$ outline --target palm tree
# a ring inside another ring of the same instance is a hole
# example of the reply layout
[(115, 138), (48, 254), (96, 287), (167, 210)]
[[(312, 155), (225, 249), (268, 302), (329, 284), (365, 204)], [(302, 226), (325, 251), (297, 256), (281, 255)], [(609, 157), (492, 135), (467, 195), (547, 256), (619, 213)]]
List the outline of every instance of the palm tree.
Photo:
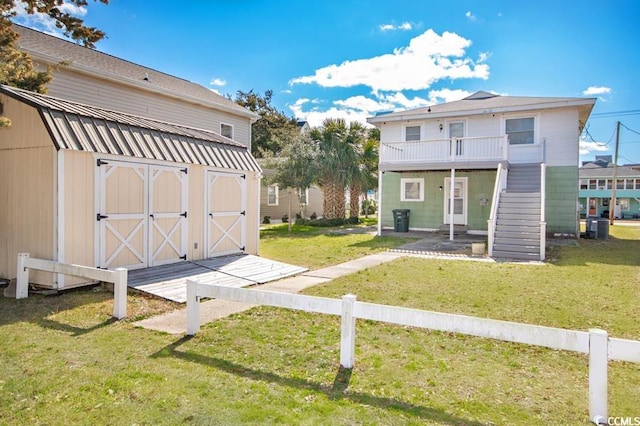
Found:
[(375, 128), (368, 130), (364, 129), (364, 133), (368, 136), (360, 138), (361, 142), (357, 145), (358, 157), (357, 164), (354, 165), (351, 175), (350, 188), (350, 217), (359, 217), (359, 200), (361, 195), (370, 189), (375, 188), (377, 184), (378, 151), (379, 143), (379, 129)]
[(324, 217), (328, 219), (345, 218), (345, 197), (344, 190), (349, 185), (355, 167), (359, 162), (358, 147), (361, 143), (364, 128), (360, 123), (352, 122), (348, 127), (344, 119), (325, 119), (320, 127), (312, 130), (312, 137), (318, 141), (320, 158), (317, 164), (318, 170), (318, 181), (323, 190), (324, 196), (323, 203)]

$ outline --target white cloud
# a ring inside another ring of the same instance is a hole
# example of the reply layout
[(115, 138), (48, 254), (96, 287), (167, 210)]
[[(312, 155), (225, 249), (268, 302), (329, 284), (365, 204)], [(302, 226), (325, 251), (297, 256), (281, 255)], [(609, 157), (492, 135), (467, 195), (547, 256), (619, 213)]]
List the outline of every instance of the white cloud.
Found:
[(587, 155), (593, 152), (603, 152), (608, 151), (608, 147), (601, 143), (582, 140), (579, 140), (579, 155)]
[(394, 103), (390, 103), (383, 101), (379, 101), (363, 96), (359, 95), (348, 98), (344, 100), (338, 100), (334, 102), (334, 104), (345, 109), (364, 112), (368, 114), (385, 109), (392, 109), (395, 107)]
[(611, 88), (602, 86), (590, 86), (585, 90), (583, 91), (583, 95), (587, 96), (594, 95), (601, 95), (610, 94), (611, 92)]
[(330, 65), (316, 70), (314, 75), (298, 77), (290, 80), (289, 84), (317, 84), (323, 87), (351, 87), (361, 85), (370, 87), (374, 92), (381, 91), (420, 90), (429, 88), (433, 83), (443, 79), (476, 78), (487, 79), (489, 75), (489, 67), (485, 64), (476, 64), (464, 54), (472, 42), (454, 33), (446, 32), (439, 35), (430, 29), (409, 41), (409, 45), (395, 50), (391, 53), (365, 59), (346, 61), (339, 65)]
[(289, 107), (295, 117), (308, 121), (312, 127), (319, 126), (325, 118), (343, 118), (348, 121), (358, 121), (366, 125), (366, 119), (382, 111), (400, 111), (424, 107), (438, 103), (454, 101), (469, 96), (469, 92), (462, 90), (442, 89), (429, 92), (429, 100), (418, 96), (409, 99), (403, 92), (381, 93), (373, 93), (371, 97), (359, 95), (332, 102), (329, 106), (324, 106), (324, 102), (318, 99), (301, 98)]
[(472, 94), (466, 90), (456, 89), (443, 89), (439, 90), (434, 90), (429, 92), (429, 104), (436, 104), (450, 102), (460, 100)]
[(223, 79), (219, 78), (212, 78), (209, 84), (215, 86), (225, 86), (227, 83), (227, 81)]
[(473, 15), (471, 11), (467, 11), (465, 14), (466, 17), (471, 21), (476, 21), (477, 19), (478, 18), (474, 15)]
[(388, 31), (399, 30), (408, 31), (412, 29), (413, 29), (413, 24), (409, 22), (405, 22), (399, 25), (389, 24), (383, 24), (378, 27), (382, 31)]

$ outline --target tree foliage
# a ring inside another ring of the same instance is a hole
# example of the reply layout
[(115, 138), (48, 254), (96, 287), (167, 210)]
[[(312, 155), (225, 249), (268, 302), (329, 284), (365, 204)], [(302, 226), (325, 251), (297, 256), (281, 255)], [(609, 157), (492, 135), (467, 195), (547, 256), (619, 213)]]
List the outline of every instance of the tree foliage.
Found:
[[(317, 169), (318, 182), (323, 190), (323, 214), (326, 219), (344, 218), (346, 213), (346, 206), (345, 189), (350, 185), (358, 180), (361, 166), (361, 154), (367, 132), (365, 127), (361, 123), (352, 122), (348, 125), (344, 119), (325, 119), (320, 127), (312, 129), (311, 137), (318, 142), (318, 147), (321, 157), (317, 164)], [(360, 194), (360, 189), (355, 193)]]
[[(64, 0), (26, 0), (22, 1), (6, 0), (0, 0), (0, 84), (8, 85), (40, 93), (46, 93), (46, 86), (51, 80), (54, 67), (48, 67), (44, 71), (36, 69), (31, 58), (26, 52), (19, 50), (17, 43), (18, 37), (13, 28), (11, 19), (16, 16), (16, 8), (23, 8), (29, 14), (43, 14), (49, 16), (64, 35), (73, 39), (85, 46), (91, 48), (95, 48), (95, 43), (104, 37), (105, 33), (95, 28), (85, 26), (83, 20), (64, 11), (62, 7)], [(87, 0), (68, 0), (67, 2), (82, 8), (88, 4)], [(0, 127), (7, 127), (11, 124), (7, 117), (0, 117)], [(108, 5), (108, 0), (94, 0), (103, 3)]]
[(251, 90), (249, 92), (237, 91), (234, 102), (260, 115), (260, 119), (255, 122), (252, 126), (252, 153), (255, 157), (262, 158), (269, 156), (269, 153), (278, 156), (283, 148), (298, 132), (297, 126), (295, 118), (286, 116), (283, 111), (278, 111), (271, 103), (273, 92), (272, 90), (266, 90), (263, 96)]

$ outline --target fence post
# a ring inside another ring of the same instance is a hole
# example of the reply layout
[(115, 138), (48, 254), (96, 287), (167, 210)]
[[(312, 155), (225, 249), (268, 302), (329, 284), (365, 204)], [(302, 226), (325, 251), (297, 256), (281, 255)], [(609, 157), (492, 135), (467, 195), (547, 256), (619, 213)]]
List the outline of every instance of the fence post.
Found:
[(128, 271), (124, 268), (118, 268), (113, 271), (114, 277), (114, 310), (113, 315), (117, 320), (126, 317), (127, 307), (127, 287)]
[(589, 329), (589, 415), (592, 422), (599, 424), (606, 422), (608, 409), (607, 405), (608, 399), (607, 393), (608, 345), (608, 335), (606, 331), (598, 329)]
[(186, 284), (187, 290), (186, 300), (187, 308), (187, 323), (186, 334), (190, 336), (195, 335), (199, 331), (200, 323), (200, 303), (199, 298), (197, 295), (197, 291), (198, 283), (188, 279)]
[(29, 253), (18, 253), (17, 266), (16, 291), (16, 299), (28, 298), (29, 272), (29, 268), (25, 267), (26, 261), (29, 257)]
[(340, 356), (340, 363), (342, 367), (349, 369), (353, 368), (355, 355), (355, 337), (356, 331), (355, 326), (354, 307), (356, 300), (356, 295), (348, 294), (342, 297), (341, 335)]

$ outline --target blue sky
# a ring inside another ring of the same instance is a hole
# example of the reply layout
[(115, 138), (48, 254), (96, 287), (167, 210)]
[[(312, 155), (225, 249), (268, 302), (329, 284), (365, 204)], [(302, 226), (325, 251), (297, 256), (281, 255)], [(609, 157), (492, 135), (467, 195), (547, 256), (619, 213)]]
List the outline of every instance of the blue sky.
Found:
[[(535, 1), (361, 1), (217, 0), (169, 1), (110, 0), (108, 7), (91, 1), (85, 9), (75, 11), (89, 25), (105, 30), (107, 38), (97, 44), (98, 50), (186, 79), (226, 95), (238, 92), (274, 90), (273, 103), (282, 112), (317, 125), (327, 116), (363, 121), (377, 111), (404, 110), (458, 99), (479, 90), (514, 96), (537, 96), (598, 97), (581, 146), (581, 160), (593, 159), (595, 155), (614, 154), (616, 120), (622, 122), (619, 164), (640, 163), (640, 48), (640, 2), (634, 0), (604, 1), (543, 0)], [(44, 19), (20, 16), (16, 21), (45, 31), (56, 31)]]

